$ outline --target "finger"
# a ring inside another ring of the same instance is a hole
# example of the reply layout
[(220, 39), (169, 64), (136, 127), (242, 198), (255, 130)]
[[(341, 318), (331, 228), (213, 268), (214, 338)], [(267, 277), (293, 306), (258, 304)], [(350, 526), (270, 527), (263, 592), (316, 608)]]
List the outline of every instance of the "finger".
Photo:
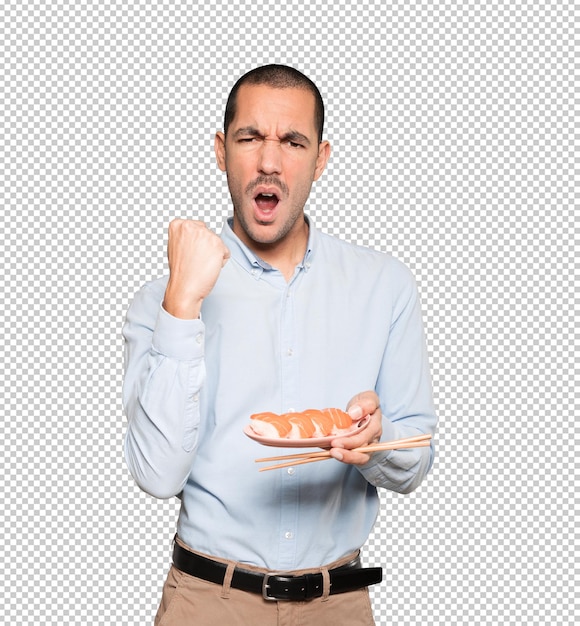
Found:
[(380, 401), (376, 392), (369, 390), (355, 395), (349, 402), (347, 406), (347, 411), (353, 419), (358, 419), (363, 416), (374, 413), (380, 407)]
[(331, 448), (340, 449), (346, 449), (350, 450), (367, 444), (376, 442), (379, 440), (382, 433), (382, 429), (380, 424), (371, 423), (359, 434), (357, 434), (346, 437), (340, 437), (331, 441)]
[(347, 464), (358, 465), (363, 465), (369, 462), (370, 458), (369, 454), (358, 452), (354, 452), (350, 450), (343, 449), (331, 448), (329, 452), (331, 456), (337, 460)]

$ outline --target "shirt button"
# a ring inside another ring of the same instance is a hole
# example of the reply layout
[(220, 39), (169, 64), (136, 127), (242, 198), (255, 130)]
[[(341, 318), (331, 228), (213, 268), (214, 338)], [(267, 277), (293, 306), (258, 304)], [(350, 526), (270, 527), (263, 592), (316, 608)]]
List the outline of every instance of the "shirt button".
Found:
[(201, 332), (196, 335), (196, 342), (199, 344), (201, 344), (203, 340), (203, 332), (202, 334)]
[(291, 348), (290, 347), (287, 351), (287, 356), (292, 356), (293, 354), (293, 349)]
[(288, 475), (292, 475), (291, 476), (295, 474), (295, 468), (291, 467), (287, 470)]
[(291, 531), (287, 531), (284, 536), (285, 536), (285, 538), (289, 540), (293, 538), (293, 533)]
[(197, 403), (199, 400), (199, 393), (196, 393), (192, 395), (191, 398), (194, 403)]

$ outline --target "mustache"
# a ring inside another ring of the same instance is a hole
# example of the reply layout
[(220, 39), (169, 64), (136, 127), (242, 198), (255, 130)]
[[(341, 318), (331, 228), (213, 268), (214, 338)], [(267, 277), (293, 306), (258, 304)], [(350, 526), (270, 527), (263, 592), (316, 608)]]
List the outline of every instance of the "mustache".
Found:
[(268, 186), (275, 186), (279, 188), (283, 193), (287, 195), (288, 191), (288, 187), (276, 176), (272, 176), (262, 175), (257, 178), (249, 183), (246, 188), (246, 193), (250, 193), (257, 187), (261, 185)]

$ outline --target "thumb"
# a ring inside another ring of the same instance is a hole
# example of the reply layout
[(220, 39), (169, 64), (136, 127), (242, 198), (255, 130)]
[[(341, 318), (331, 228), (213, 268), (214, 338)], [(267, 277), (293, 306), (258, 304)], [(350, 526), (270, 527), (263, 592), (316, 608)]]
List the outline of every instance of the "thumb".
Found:
[(380, 401), (377, 395), (374, 391), (367, 391), (358, 394), (351, 399), (347, 406), (347, 411), (353, 420), (357, 420), (366, 415), (374, 413), (380, 407)]
[(358, 420), (363, 417), (364, 413), (362, 407), (358, 404), (352, 404), (354, 405), (349, 406), (347, 410), (347, 412), (350, 416), (353, 421)]

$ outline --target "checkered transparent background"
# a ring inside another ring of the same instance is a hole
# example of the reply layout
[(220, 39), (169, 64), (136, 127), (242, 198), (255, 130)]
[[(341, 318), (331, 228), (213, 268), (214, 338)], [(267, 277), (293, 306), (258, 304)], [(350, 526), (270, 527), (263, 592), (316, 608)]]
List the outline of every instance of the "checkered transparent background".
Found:
[(575, 3), (561, 1), (274, 2), (30, 1), (5, 0), (0, 8), (0, 186), (2, 337), (0, 344), (2, 545), (0, 622), (8, 624), (151, 624), (169, 564), (177, 501), (157, 501), (139, 491), (124, 466), (120, 447), (126, 422), (121, 409), (122, 349), (121, 328), (126, 308), (141, 283), (165, 272), (166, 227), (173, 216), (200, 217), (217, 229), (230, 208), (225, 179), (213, 163), (212, 142), (230, 86), (246, 69), (272, 61), (293, 64), (318, 82), (329, 109), (326, 135), (335, 149), (326, 174), (317, 182), (308, 210), (320, 229), (392, 253), (412, 267), (420, 285), (440, 423), (436, 466), (421, 488), (407, 497), (384, 492), (382, 513), (365, 549), (365, 561), (385, 567), (386, 581), (371, 591), (378, 625), (390, 624), (572, 624), (576, 615), (576, 490), (575, 292), (576, 264), (574, 98)]

